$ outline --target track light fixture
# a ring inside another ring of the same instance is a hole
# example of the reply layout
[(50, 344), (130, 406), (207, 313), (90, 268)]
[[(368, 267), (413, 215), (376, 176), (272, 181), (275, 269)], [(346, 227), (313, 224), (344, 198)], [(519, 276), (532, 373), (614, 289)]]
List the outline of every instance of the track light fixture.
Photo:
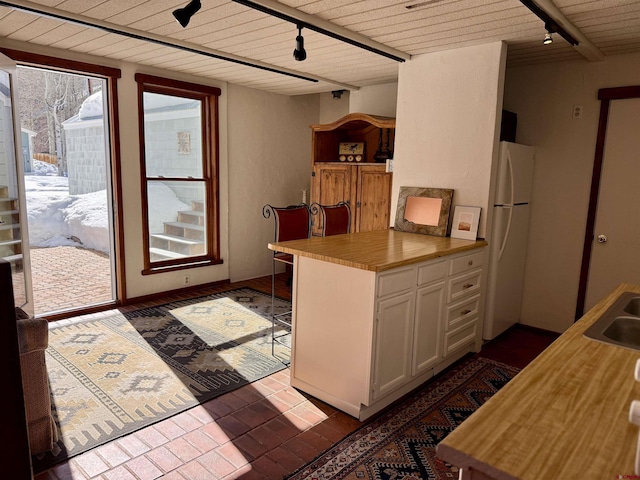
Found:
[(201, 0), (192, 0), (183, 8), (177, 9), (172, 12), (173, 15), (178, 22), (183, 28), (187, 26), (191, 18), (196, 12), (200, 10), (201, 6)]
[(301, 25), (297, 25), (298, 30), (298, 34), (296, 38), (296, 46), (293, 52), (293, 56), (296, 61), (304, 61), (307, 56), (306, 51), (304, 48), (304, 39), (301, 33), (302, 27)]
[(557, 22), (544, 10), (536, 4), (534, 0), (519, 0), (524, 5), (533, 13), (544, 22), (547, 33), (543, 41), (543, 44), (547, 45), (553, 42), (552, 34), (557, 33), (571, 45), (575, 47), (579, 45), (579, 42)]
[(548, 32), (546, 33), (543, 41), (543, 45), (548, 45), (553, 43), (553, 41), (552, 34), (557, 32), (557, 29), (555, 24), (551, 23), (545, 23), (545, 28)]

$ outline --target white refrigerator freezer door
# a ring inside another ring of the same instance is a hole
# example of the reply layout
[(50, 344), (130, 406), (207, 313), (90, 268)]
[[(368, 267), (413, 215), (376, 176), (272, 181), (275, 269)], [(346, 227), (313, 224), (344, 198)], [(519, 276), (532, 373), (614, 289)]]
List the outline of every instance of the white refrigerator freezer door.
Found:
[(494, 204), (499, 205), (509, 205), (525, 203), (529, 203), (531, 198), (534, 167), (534, 155), (535, 151), (534, 147), (507, 142), (501, 142), (497, 176), (496, 189)]
[(483, 338), (487, 340), (492, 339), (520, 320), (526, 254), (528, 239), (529, 205), (520, 205), (513, 207), (494, 207), (494, 225), (491, 240), (491, 248), (488, 278), (487, 301), (483, 330)]

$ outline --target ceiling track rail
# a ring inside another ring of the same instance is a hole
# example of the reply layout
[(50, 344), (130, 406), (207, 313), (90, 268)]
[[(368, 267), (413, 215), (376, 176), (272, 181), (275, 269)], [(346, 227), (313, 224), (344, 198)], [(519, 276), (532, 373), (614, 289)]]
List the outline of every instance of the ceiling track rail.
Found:
[(84, 17), (70, 13), (66, 14), (54, 9), (44, 6), (36, 5), (29, 2), (11, 2), (0, 0), (0, 5), (9, 8), (28, 13), (63, 21), (98, 30), (164, 46), (208, 57), (270, 72), (314, 83), (321, 81), (336, 85), (351, 90), (358, 90), (357, 86), (351, 85), (320, 77), (307, 76), (291, 70), (277, 68), (273, 66), (259, 62), (252, 62), (244, 58), (226, 54), (209, 49), (200, 49), (185, 44), (180, 41), (171, 42), (157, 36), (124, 27), (120, 27), (97, 20), (93, 21)]
[[(385, 57), (393, 60), (397, 62), (403, 62), (410, 59), (410, 55), (400, 52), (367, 38), (353, 32), (347, 32), (341, 33), (337, 30), (347, 30), (333, 25), (331, 29), (321, 26), (320, 23), (330, 23), (323, 20), (317, 19), (311, 15), (296, 10), (285, 5), (279, 4), (277, 9), (268, 5), (276, 5), (277, 2), (265, 1), (258, 2), (249, 0), (231, 0), (234, 2), (280, 19), (289, 22), (351, 45)], [(359, 40), (357, 37), (363, 37)]]

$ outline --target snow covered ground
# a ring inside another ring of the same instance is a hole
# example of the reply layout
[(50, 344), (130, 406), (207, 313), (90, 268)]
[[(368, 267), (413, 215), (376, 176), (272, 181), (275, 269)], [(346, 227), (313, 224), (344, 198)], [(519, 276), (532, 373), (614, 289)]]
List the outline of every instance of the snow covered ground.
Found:
[[(30, 245), (42, 247), (65, 246), (79, 246), (108, 253), (110, 249), (107, 194), (105, 190), (81, 195), (69, 195), (68, 178), (57, 175), (57, 167), (37, 160), (32, 160), (32, 173), (25, 175), (29, 234)], [(149, 192), (150, 206), (150, 225), (152, 233), (162, 231), (163, 222), (175, 221), (179, 210), (189, 210), (189, 206), (178, 199), (170, 188), (163, 184), (154, 184)]]

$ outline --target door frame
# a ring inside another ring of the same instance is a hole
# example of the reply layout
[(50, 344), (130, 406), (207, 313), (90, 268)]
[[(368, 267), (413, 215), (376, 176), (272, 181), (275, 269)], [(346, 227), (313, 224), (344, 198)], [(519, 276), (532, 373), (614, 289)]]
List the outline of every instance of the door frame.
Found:
[(602, 88), (598, 90), (598, 98), (601, 102), (600, 107), (599, 121), (593, 169), (588, 210), (584, 239), (578, 295), (576, 304), (575, 321), (583, 317), (585, 304), (591, 256), (595, 231), (595, 225), (598, 203), (607, 129), (610, 106), (611, 100), (619, 100), (640, 98), (640, 86), (627, 86), (621, 87)]
[(96, 306), (66, 311), (59, 314), (48, 315), (47, 320), (52, 321), (76, 315), (86, 314), (109, 309), (125, 304), (127, 300), (126, 293), (126, 279), (124, 241), (123, 197), (121, 167), (117, 81), (121, 76), (121, 69), (92, 64), (0, 47), (0, 52), (13, 60), (20, 65), (63, 71), (83, 75), (91, 75), (102, 78), (107, 83), (108, 100), (107, 105), (108, 111), (109, 147), (111, 158), (112, 207), (114, 243), (115, 295), (114, 301)]

